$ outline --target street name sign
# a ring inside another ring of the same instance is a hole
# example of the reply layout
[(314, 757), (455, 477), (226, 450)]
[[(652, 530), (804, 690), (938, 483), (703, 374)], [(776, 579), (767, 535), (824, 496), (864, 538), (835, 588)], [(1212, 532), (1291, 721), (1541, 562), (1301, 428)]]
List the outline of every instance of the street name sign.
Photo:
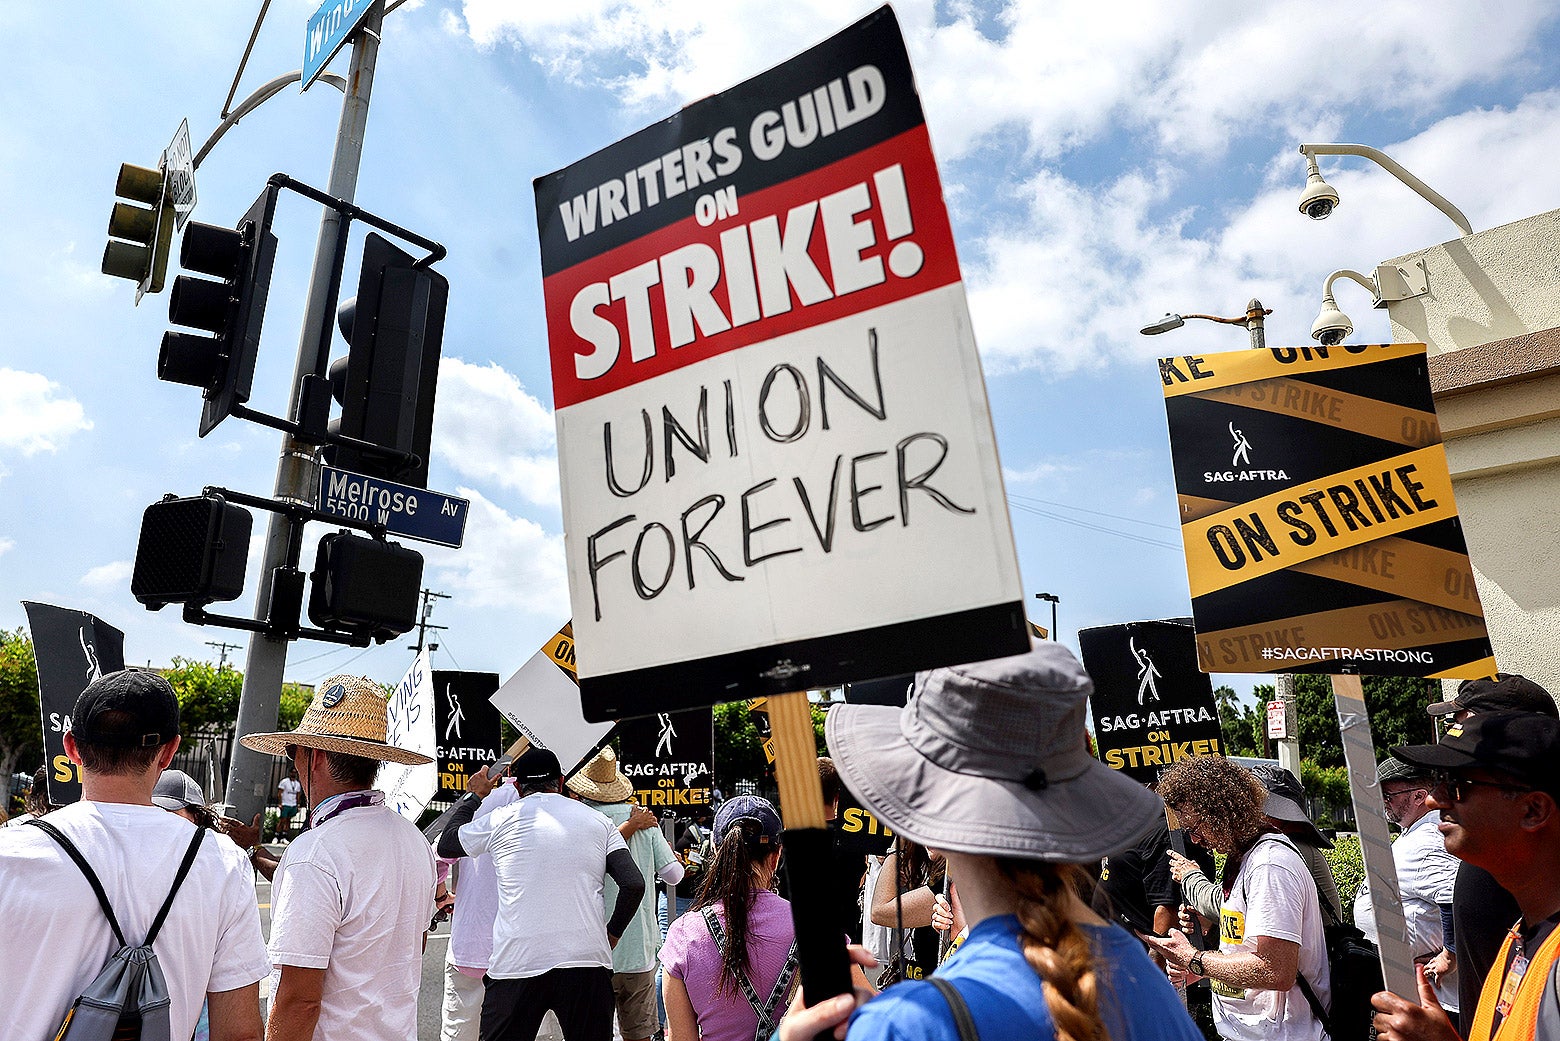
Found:
[(306, 91), (324, 70), (371, 9), (374, 0), (326, 0), (306, 24), (304, 59), (302, 67), (301, 91)]
[(391, 533), (452, 548), (461, 547), (470, 504), (468, 500), (435, 491), (397, 483), (328, 466), (321, 466), (316, 508), (323, 512), (355, 521), (384, 524)]

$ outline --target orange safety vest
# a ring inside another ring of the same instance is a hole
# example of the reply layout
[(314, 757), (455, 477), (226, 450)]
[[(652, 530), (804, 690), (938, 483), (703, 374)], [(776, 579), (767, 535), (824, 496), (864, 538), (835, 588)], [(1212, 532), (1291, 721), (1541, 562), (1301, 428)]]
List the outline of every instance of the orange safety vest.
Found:
[[(1535, 1033), (1539, 1006), (1553, 965), (1560, 956), (1560, 927), (1556, 927), (1535, 953), (1517, 987), (1510, 1012), (1502, 1019), (1499, 1030), (1491, 1031), (1494, 1015), (1508, 972), (1497, 973), (1493, 970), (1486, 976), (1467, 1041), (1492, 1041), (1495, 1036), (1521, 1041), (1532, 1039)], [(1513, 943), (1520, 933), (1513, 926), (1501, 947), (1495, 966), (1506, 969)]]

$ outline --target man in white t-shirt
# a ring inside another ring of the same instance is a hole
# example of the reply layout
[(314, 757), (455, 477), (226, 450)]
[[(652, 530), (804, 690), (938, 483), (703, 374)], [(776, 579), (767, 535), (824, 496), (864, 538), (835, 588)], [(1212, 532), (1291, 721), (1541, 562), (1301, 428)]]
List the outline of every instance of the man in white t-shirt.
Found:
[(1206, 976), (1211, 983), (1216, 1031), (1225, 1041), (1320, 1041), (1325, 1032), (1305, 993), (1307, 987), (1323, 1010), (1332, 998), (1319, 893), (1302, 857), (1289, 841), (1265, 822), (1262, 809), (1267, 794), (1250, 772), (1219, 755), (1182, 759), (1162, 775), (1156, 788), (1192, 841), (1227, 855), (1223, 880), (1228, 892), (1221, 909), (1219, 950), (1199, 951), (1180, 930), (1171, 930), (1169, 938), (1146, 938), (1151, 947), (1164, 955), (1175, 979), (1184, 974), (1189, 983)]
[[(1427, 805), (1431, 784), (1428, 768), (1415, 767), (1389, 756), (1378, 765), (1378, 776), (1386, 817), (1402, 829), (1392, 848), (1410, 949), (1417, 963), (1427, 963), (1426, 975), (1432, 984), (1438, 1003), (1451, 1014), (1459, 1011), (1458, 984), (1454, 967), (1444, 975), (1429, 967), (1446, 948), (1446, 937), (1459, 861), (1447, 849), (1439, 829), (1440, 813)], [(1367, 881), (1358, 888), (1353, 909), (1354, 923), (1373, 942), (1379, 941), (1373, 903)], [(1443, 960), (1455, 967), (1453, 957)]]
[[(151, 672), (109, 673), (90, 684), (79, 696), (65, 740), (65, 751), (81, 771), (82, 801), (50, 812), (45, 819), (75, 845), (99, 879), (127, 942), (139, 945), (146, 936), (196, 831), (193, 824), (152, 804), (152, 790), (180, 744), (177, 699), (165, 679)], [(7, 996), (0, 1035), (22, 1039), (52, 1038), (73, 1003), (119, 946), (85, 875), (52, 837), (36, 826), (22, 825), (0, 833), (0, 918), (6, 939), (0, 943), (0, 992)], [(259, 982), (269, 970), (250, 872), (240, 851), (225, 836), (204, 834), (190, 871), (179, 889), (153, 946), (168, 988), (170, 1037), (192, 1037), (204, 1002), (208, 1004), (211, 1041), (256, 1041), (260, 1036)]]
[(311, 810), (309, 827), (287, 846), (274, 875), (270, 955), (275, 968), (267, 1041), (404, 1041), (417, 1035), (417, 1001), (426, 931), (435, 910), (435, 866), (431, 848), (416, 827), (384, 804), (384, 794), (371, 788), (382, 761), (415, 766), (431, 762), (428, 756), (387, 744), (387, 700), (380, 686), (361, 676), (335, 676), (322, 683), (296, 731), (245, 736), (242, 743), (260, 752), (288, 755), (297, 770)]
[[(561, 768), (553, 752), (531, 747), (511, 767), (521, 798), (478, 819), (472, 817), (496, 781), (482, 769), (468, 779), (468, 794), (458, 803), (437, 845), (440, 857), (492, 855), (499, 900), (480, 1026), (481, 1041), (532, 1038), (547, 1009), (555, 1012), (567, 1041), (609, 1041), (612, 1035), (612, 951), (644, 897), (646, 884), (617, 828), (603, 815), (562, 795)], [(604, 914), (603, 891), (608, 876), (620, 887), (611, 919)]]
[(279, 783), (277, 787), (279, 794), (279, 809), (277, 822), (273, 838), (277, 840), (291, 839), (292, 821), (299, 809), (299, 799), (302, 789), (296, 769), (289, 767), (288, 774)]

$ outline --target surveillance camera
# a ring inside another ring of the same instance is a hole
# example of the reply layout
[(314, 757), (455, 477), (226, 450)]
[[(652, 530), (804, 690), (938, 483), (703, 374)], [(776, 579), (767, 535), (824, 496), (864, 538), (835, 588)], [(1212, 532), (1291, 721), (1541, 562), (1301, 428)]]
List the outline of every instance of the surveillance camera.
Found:
[(1342, 343), (1348, 333), (1342, 328), (1335, 327), (1322, 330), (1315, 336), (1322, 346), (1336, 346)]
[(1339, 203), (1339, 197), (1336, 191), (1317, 174), (1308, 177), (1308, 183), (1302, 194), (1298, 207), (1301, 213), (1313, 220), (1322, 220), (1329, 216)]
[(1321, 309), (1311, 328), (1311, 337), (1324, 346), (1335, 346), (1341, 344), (1353, 331), (1352, 321), (1338, 308), (1331, 294), (1324, 296)]
[(1317, 198), (1306, 203), (1303, 208), (1305, 215), (1311, 219), (1316, 220), (1324, 219), (1330, 215), (1334, 208), (1336, 200), (1328, 198)]

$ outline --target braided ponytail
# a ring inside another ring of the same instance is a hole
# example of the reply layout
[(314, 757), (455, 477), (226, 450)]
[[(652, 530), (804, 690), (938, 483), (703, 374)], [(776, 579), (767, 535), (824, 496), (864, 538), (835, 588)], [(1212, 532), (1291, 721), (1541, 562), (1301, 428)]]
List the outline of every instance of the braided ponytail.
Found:
[(1083, 877), (1081, 869), (1074, 865), (998, 857), (997, 867), (1012, 887), (1017, 899), (1023, 954), (1031, 967), (1041, 978), (1043, 991), (1054, 1026), (1057, 1041), (1110, 1041), (1099, 1011), (1100, 978), (1090, 941), (1068, 914), (1068, 906)]

